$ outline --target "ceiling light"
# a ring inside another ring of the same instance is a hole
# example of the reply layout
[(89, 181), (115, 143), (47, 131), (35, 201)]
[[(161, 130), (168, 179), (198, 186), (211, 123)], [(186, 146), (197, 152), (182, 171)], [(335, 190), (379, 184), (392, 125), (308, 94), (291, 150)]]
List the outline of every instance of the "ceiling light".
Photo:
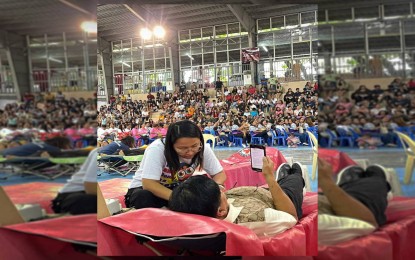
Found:
[(86, 21), (81, 24), (81, 27), (85, 32), (90, 33), (97, 33), (97, 23), (94, 21)]
[(142, 28), (140, 32), (141, 37), (146, 40), (150, 39), (152, 36), (152, 32), (147, 28)]
[(163, 38), (165, 34), (165, 32), (164, 28), (160, 26), (156, 26), (153, 31), (155, 36), (158, 38)]

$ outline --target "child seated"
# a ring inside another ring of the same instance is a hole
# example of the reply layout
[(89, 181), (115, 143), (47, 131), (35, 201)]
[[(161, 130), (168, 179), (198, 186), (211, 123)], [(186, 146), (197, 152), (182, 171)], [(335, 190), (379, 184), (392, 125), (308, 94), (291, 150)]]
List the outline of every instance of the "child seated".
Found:
[(368, 133), (357, 139), (356, 140), (359, 147), (361, 149), (369, 148), (370, 149), (376, 149), (378, 145), (379, 146), (382, 145), (382, 141), (378, 138), (370, 136)]
[(299, 143), (301, 143), (298, 137), (295, 136), (294, 133), (291, 132), (289, 135), (289, 136), (286, 140), (289, 148), (297, 148)]

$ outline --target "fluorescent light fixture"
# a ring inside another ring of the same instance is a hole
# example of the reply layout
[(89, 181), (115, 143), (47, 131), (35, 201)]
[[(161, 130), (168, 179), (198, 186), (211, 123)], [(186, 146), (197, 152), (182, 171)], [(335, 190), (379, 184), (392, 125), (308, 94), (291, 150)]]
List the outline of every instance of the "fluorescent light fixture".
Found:
[(268, 52), (268, 48), (267, 50), (266, 46), (262, 46), (265, 51)]
[(363, 22), (370, 21), (374, 21), (378, 18), (360, 18), (353, 20), (356, 22)]
[(124, 62), (122, 62), (122, 64), (128, 67), (130, 67), (132, 66)]
[(50, 57), (49, 56), (48, 60), (53, 61), (59, 63), (63, 63), (63, 61)]
[(86, 32), (91, 33), (97, 33), (97, 23), (94, 21), (86, 21), (81, 24), (81, 28)]
[(186, 55), (193, 60), (195, 59), (189, 54)]
[(301, 24), (300, 27), (308, 27), (313, 25), (315, 23), (303, 23), (305, 24)]
[(285, 26), (285, 29), (292, 29), (300, 27), (297, 25), (287, 25), (289, 26)]

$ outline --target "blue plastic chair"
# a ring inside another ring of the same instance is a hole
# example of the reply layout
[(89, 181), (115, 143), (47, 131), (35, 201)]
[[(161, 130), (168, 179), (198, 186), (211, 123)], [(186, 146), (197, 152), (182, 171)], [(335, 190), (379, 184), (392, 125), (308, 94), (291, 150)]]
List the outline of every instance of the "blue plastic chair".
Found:
[(286, 140), (288, 137), (285, 131), (281, 129), (276, 129), (276, 135), (277, 133), (276, 137), (278, 141), (278, 145), (280, 145), (280, 144), (284, 146), (287, 146), (286, 141)]
[(327, 134), (328, 132), (329, 136), (327, 147), (330, 148), (332, 147), (334, 141), (338, 141), (340, 140), (339, 137), (336, 136), (335, 132), (334, 132), (331, 130), (327, 129), (326, 132)]
[(272, 134), (272, 136), (269, 136), (267, 140), (268, 145), (270, 146), (274, 146), (274, 142), (275, 141), (277, 141), (277, 142), (275, 142), (276, 145), (278, 145), (278, 140), (278, 136), (276, 134), (274, 130), (270, 130)]
[(254, 134), (255, 133), (251, 131), (250, 133), (251, 135), (251, 143), (254, 144), (264, 144), (265, 140), (261, 137), (257, 137), (253, 136)]
[(340, 144), (338, 145), (342, 146), (346, 146), (345, 142), (346, 143), (347, 142), (350, 147), (354, 147), (354, 145), (355, 141), (351, 135), (348, 135), (346, 130), (338, 127), (336, 130), (339, 135), (339, 140)]
[(237, 137), (233, 136), (233, 141), (231, 142), (233, 142), (235, 146), (240, 146), (242, 147), (243, 142), (243, 138), (239, 137)]

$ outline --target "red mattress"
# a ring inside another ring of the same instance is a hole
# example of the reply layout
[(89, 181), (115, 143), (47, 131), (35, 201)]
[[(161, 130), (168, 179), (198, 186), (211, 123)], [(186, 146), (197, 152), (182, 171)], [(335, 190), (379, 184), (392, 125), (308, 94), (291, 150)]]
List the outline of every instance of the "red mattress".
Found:
[(109, 180), (99, 182), (100, 188), (103, 194), (103, 197), (107, 199), (113, 198), (117, 198), (120, 202), (125, 209), (125, 207), (124, 196), (127, 192), (129, 185), (130, 184), (132, 180), (131, 179), (121, 178), (117, 178)]
[(85, 214), (87, 215), (71, 216), (12, 225), (0, 228), (0, 243), (3, 249), (0, 252), (0, 259), (26, 259), (30, 260), (59, 259), (72, 259), (83, 260), (96, 259), (96, 257), (80, 252), (75, 249), (87, 245), (90, 250), (95, 250), (97, 238), (96, 237), (96, 214)]
[(59, 183), (51, 183), (35, 182), (31, 182), (33, 183), (20, 184), (8, 186), (4, 186), (3, 188), (14, 204), (40, 204), (42, 208), (46, 210), (47, 213), (53, 213), (51, 206), (51, 200), (55, 198), (59, 190), (65, 184)]
[[(214, 234), (222, 232), (226, 232), (226, 255), (296, 255), (300, 254), (307, 255), (317, 255), (317, 195), (314, 193), (307, 193), (303, 206), (304, 215), (297, 225), (286, 231), (271, 238), (264, 238), (260, 239), (249, 229), (241, 226), (216, 219), (196, 215), (179, 213), (160, 209), (142, 209), (128, 213), (114, 216), (102, 219), (98, 222), (98, 254), (111, 256), (118, 255), (155, 255), (152, 251), (137, 242), (133, 233), (162, 237), (166, 236), (170, 237), (174, 237), (187, 235)], [(175, 255), (178, 251), (151, 241), (151, 245), (167, 255)], [(206, 252), (206, 255), (212, 254)]]

